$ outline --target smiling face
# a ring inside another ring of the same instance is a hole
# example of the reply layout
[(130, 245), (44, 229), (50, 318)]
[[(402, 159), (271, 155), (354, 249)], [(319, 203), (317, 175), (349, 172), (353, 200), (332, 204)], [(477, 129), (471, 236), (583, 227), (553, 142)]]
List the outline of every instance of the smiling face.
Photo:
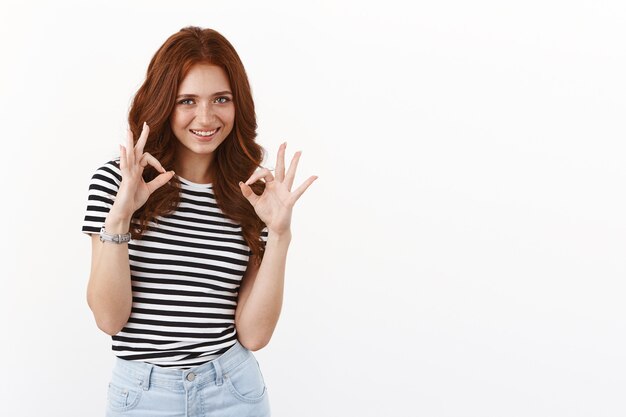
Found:
[(214, 151), (226, 138), (233, 129), (235, 114), (235, 107), (228, 77), (224, 70), (219, 66), (207, 64), (197, 64), (192, 66), (180, 85), (177, 94), (176, 103), (170, 118), (170, 123), (173, 133), (178, 138), (177, 151), (177, 165), (182, 167), (191, 164), (202, 164), (206, 169), (212, 160)]

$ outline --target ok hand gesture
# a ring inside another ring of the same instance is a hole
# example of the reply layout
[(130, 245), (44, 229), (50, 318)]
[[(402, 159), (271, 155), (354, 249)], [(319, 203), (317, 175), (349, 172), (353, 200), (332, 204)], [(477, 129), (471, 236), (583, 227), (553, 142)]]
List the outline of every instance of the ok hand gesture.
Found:
[[(274, 178), (270, 170), (264, 168), (256, 172), (244, 183), (239, 183), (242, 193), (253, 206), (258, 216), (268, 227), (269, 231), (279, 235), (290, 231), (290, 226), (292, 210), (296, 202), (305, 191), (318, 177), (311, 176), (295, 190), (291, 191), (299, 159), (301, 155), (300, 151), (296, 152), (286, 173), (284, 161), (286, 142), (279, 147)], [(263, 177), (266, 184), (264, 192), (259, 196), (248, 186)]]
[[(168, 182), (174, 176), (174, 171), (166, 172), (158, 160), (150, 154), (143, 151), (145, 145), (149, 134), (149, 126), (144, 122), (142, 131), (136, 145), (134, 145), (132, 132), (128, 129), (127, 142), (127, 146), (120, 145), (120, 167), (122, 174), (122, 181), (117, 196), (115, 200), (114, 207), (119, 215), (124, 218), (130, 218), (135, 211), (145, 204), (148, 198), (154, 191)], [(147, 183), (145, 182), (142, 176), (144, 168), (149, 164), (162, 174)]]

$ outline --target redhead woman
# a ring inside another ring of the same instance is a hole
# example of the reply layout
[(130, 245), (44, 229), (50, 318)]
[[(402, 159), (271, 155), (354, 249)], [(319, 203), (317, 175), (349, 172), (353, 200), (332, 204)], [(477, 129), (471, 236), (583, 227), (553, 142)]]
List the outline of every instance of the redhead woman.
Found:
[(295, 203), (317, 177), (311, 176), (297, 187), (292, 186), (301, 152), (296, 152), (287, 168), (285, 164), (285, 142), (279, 147), (274, 173), (260, 166), (264, 151), (255, 141), (257, 127), (253, 100), (244, 66), (232, 45), (217, 31), (188, 26), (166, 40), (149, 63), (146, 79), (135, 95), (128, 117), (129, 133), (118, 157), (97, 169), (90, 182), (87, 209), (82, 231), (92, 236), (92, 259), (86, 299), (99, 328), (111, 336), (115, 362), (108, 389), (107, 416), (270, 416), (267, 387), (253, 352), (268, 345), (279, 317), (282, 303), (286, 258), (291, 238), (291, 214)]

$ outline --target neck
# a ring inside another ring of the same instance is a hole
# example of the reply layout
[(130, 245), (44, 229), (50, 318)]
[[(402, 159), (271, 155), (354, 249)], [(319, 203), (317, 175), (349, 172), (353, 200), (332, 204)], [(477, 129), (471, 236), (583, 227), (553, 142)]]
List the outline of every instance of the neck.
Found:
[(212, 183), (213, 179), (210, 168), (213, 158), (213, 154), (206, 155), (188, 154), (184, 155), (178, 154), (174, 166), (176, 174), (192, 182), (201, 184)]

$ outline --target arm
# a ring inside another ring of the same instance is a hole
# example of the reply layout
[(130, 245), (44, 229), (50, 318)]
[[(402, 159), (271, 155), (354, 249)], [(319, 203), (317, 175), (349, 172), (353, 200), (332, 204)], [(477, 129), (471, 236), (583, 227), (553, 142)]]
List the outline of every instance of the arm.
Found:
[[(299, 187), (292, 192), (292, 187), (298, 162), (301, 152), (296, 152), (287, 172), (285, 174), (284, 157), (286, 142), (279, 147), (276, 168), (276, 179), (266, 167), (255, 173), (244, 183), (239, 184), (242, 193), (254, 208), (256, 213), (267, 227), (269, 232), (263, 259), (259, 267), (251, 261), (241, 283), (235, 320), (240, 343), (251, 350), (258, 350), (268, 344), (277, 323), (282, 305), (286, 257), (291, 238), (290, 222), (293, 206), (298, 199), (317, 177), (312, 175)], [(261, 178), (265, 179), (266, 187), (260, 196), (255, 194), (248, 184), (255, 182)]]
[[(128, 244), (101, 243), (98, 235), (92, 235), (92, 255), (90, 276), (87, 288), (87, 301), (99, 328), (109, 335), (116, 335), (127, 323), (132, 307), (132, 293)], [(173, 176), (173, 171), (166, 172), (159, 162), (148, 153), (144, 153), (143, 149), (149, 134), (149, 127), (145, 124), (135, 146), (132, 133), (128, 131), (127, 146), (120, 146), (120, 169), (122, 179), (113, 203), (106, 217), (104, 225), (108, 233), (119, 234), (128, 232), (133, 213), (146, 202), (151, 193), (168, 182)], [(142, 173), (148, 163), (162, 173), (148, 183), (143, 180)]]
[(291, 233), (280, 235), (270, 233), (266, 245), (265, 253), (260, 266), (256, 265), (255, 260), (251, 259), (247, 270), (242, 279), (235, 316), (235, 321), (239, 342), (248, 349), (254, 351), (261, 349), (269, 343), (279, 318), (282, 306), (286, 258), (288, 249), (291, 239)]
[[(92, 235), (92, 253), (91, 270), (87, 290), (87, 302), (92, 311), (98, 327), (104, 332), (110, 335), (116, 335), (126, 323), (130, 315), (132, 303), (132, 296), (128, 250), (128, 244), (113, 244), (101, 242), (98, 235)], [(114, 220), (116, 214), (110, 212), (105, 223), (105, 230), (110, 233), (127, 233), (130, 221)]]

